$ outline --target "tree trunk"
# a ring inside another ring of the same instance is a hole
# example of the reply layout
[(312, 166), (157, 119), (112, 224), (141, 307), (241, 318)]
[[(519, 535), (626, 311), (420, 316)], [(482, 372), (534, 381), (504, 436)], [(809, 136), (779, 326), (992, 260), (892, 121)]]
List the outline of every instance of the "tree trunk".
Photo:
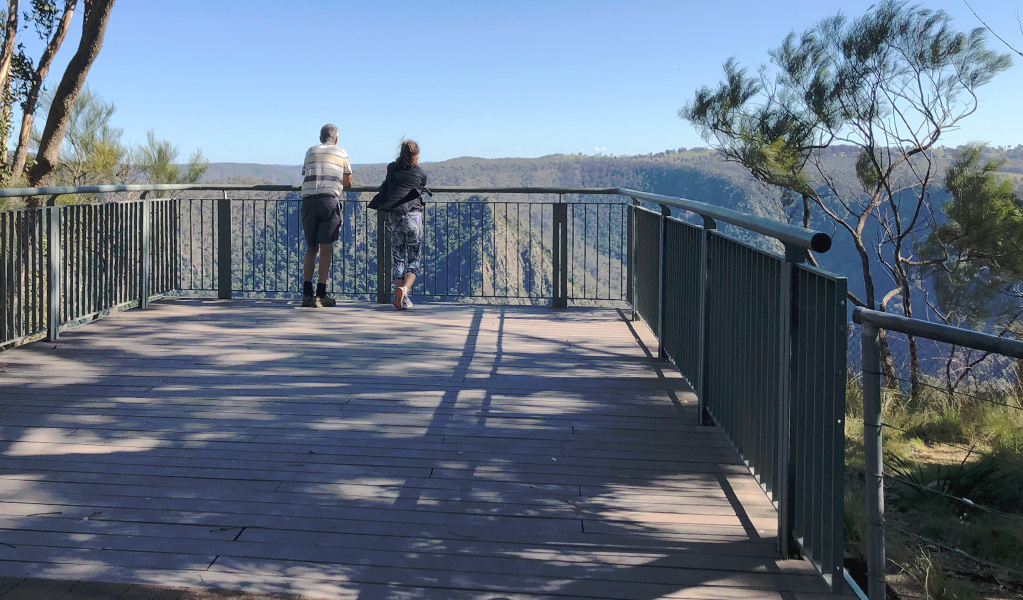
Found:
[[(811, 221), (811, 199), (807, 194), (802, 194), (803, 209), (802, 222), (802, 227), (809, 230)], [(819, 265), (811, 250), (806, 248), (804, 251), (807, 262), (817, 268)]]
[(0, 127), (0, 147), (3, 151), (0, 154), (0, 184), (6, 186), (10, 180), (13, 172), (9, 167), (9, 155), (7, 151), (11, 121), (12, 105), (14, 100), (12, 92), (12, 83), (9, 78), (0, 85)]
[(18, 23), (18, 0), (8, 0), (8, 9), (6, 25), (2, 48), (0, 48), (0, 84), (4, 84), (5, 88), (9, 79), (15, 46), (15, 40)]
[(72, 17), (77, 4), (77, 0), (67, 0), (63, 14), (54, 34), (40, 58), (37, 69), (33, 75), (33, 81), (25, 100), (22, 105), (23, 117), (17, 145), (12, 162), (11, 170), (12, 176), (16, 177), (24, 171), (34, 120), (34, 116), (43, 82), (57, 52), (61, 46), (70, 28)]
[(8, 0), (8, 12), (2, 48), (0, 48), (0, 90), (2, 106), (0, 110), (0, 172), (5, 184), (7, 177), (9, 160), (8, 162), (7, 144), (10, 128), (11, 106), (12, 100), (10, 74), (15, 45), (18, 20), (18, 0)]
[[(918, 399), (921, 384), (920, 381), (920, 370), (919, 355), (916, 336), (911, 335), (907, 335), (908, 345), (910, 356), (910, 371), (911, 397), (914, 401)], [(900, 284), (902, 288), (902, 303), (904, 315), (908, 318), (913, 318), (913, 313), (911, 299), (911, 289), (908, 275), (901, 267), (898, 271), (899, 275), (902, 280)]]
[[(861, 266), (864, 279), (865, 293), (864, 301), (868, 309), (877, 310), (875, 299), (875, 289), (870, 268), (869, 255), (860, 235), (853, 235), (853, 241), (861, 261)], [(885, 379), (885, 386), (890, 389), (897, 387), (897, 372), (887, 337), (887, 330), (880, 328), (878, 341), (882, 372)]]
[(82, 36), (77, 52), (72, 58), (55, 92), (40, 143), (36, 163), (28, 173), (29, 186), (36, 187), (42, 185), (49, 179), (58, 164), (61, 146), (74, 103), (85, 82), (88, 72), (99, 53), (102, 46), (105, 31), (115, 0), (86, 0)]
[(1014, 368), (1016, 380), (1015, 383), (1015, 391), (1017, 400), (1022, 407), (1023, 405), (1023, 358), (1014, 360)]

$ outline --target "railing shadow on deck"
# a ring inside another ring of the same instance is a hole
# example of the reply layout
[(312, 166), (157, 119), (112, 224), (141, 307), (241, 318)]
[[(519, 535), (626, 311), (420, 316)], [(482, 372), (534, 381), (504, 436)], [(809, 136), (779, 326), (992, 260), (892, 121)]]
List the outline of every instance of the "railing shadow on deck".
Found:
[[(655, 356), (671, 360), (698, 392), (697, 421), (721, 426), (779, 509), (780, 553), (805, 553), (835, 592), (842, 590), (842, 490), (844, 386), (833, 384), (844, 369), (845, 281), (801, 264), (806, 250), (825, 251), (831, 246), (827, 235), (702, 203), (627, 190), (540, 188), (435, 188), (435, 192), (472, 195), (472, 200), (433, 205), (432, 265), (444, 266), (444, 275), (423, 276), (427, 295), (440, 299), (561, 306), (595, 304), (629, 307), (650, 326), (660, 343)], [(142, 199), (81, 209), (53, 206), (15, 216), (0, 212), (0, 228), (27, 232), (0, 249), (0, 276), (11, 283), (1, 297), (5, 321), (0, 324), (0, 344), (46, 335), (57, 340), (63, 328), (105, 310), (148, 303), (160, 295), (293, 296), (302, 241), (292, 215), (298, 211), (296, 188), (289, 186), (110, 186), (93, 189), (1, 190), (0, 196), (75, 193), (221, 192), (222, 197)], [(374, 220), (358, 201), (349, 197), (344, 243), (339, 246), (331, 281), (336, 294), (386, 302), (389, 296), (385, 240), (376, 234), (382, 214)], [(783, 257), (731, 240), (717, 233), (717, 220), (776, 238), (786, 249)], [(481, 194), (557, 194), (558, 203), (530, 203), (524, 214), (519, 203), (488, 202)], [(229, 193), (291, 193), (284, 201), (231, 199)], [(632, 202), (562, 202), (564, 195), (626, 197)], [(704, 219), (700, 228), (673, 217), (673, 211), (692, 211)], [(507, 278), (514, 270), (519, 285), (513, 294)]]

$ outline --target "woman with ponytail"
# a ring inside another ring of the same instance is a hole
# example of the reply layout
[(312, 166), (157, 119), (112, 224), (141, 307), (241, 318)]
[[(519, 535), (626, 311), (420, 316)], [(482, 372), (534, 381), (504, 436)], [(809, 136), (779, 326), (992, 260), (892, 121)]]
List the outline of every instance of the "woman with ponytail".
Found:
[(412, 308), (413, 304), (409, 298), (412, 286), (422, 268), (423, 217), (425, 206), (423, 192), (428, 176), (418, 167), (419, 147), (415, 141), (403, 140), (400, 145), (397, 160), (387, 165), (386, 176), (379, 193), (369, 207), (388, 212), (386, 229), (391, 245), (391, 263), (395, 292), (393, 304), (398, 311)]

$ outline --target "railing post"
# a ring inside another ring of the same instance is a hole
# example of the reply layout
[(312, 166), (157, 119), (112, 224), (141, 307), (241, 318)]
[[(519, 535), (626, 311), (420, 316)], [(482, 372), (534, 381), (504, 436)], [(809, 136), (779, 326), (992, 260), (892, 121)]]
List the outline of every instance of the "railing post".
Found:
[(61, 221), (60, 208), (54, 204), (47, 207), (48, 219), (47, 243), (48, 247), (48, 284), (47, 307), (47, 341), (58, 341), (61, 322), (61, 283), (62, 279), (61, 262), (60, 235)]
[(567, 308), (567, 221), (567, 205), (560, 202), (560, 194), (558, 204), (553, 205), (553, 227), (552, 266), (553, 308)]
[(706, 405), (710, 383), (709, 363), (707, 358), (708, 338), (710, 328), (708, 324), (708, 306), (714, 299), (710, 298), (709, 279), (711, 264), (709, 253), (710, 244), (709, 239), (711, 234), (717, 227), (716, 221), (709, 217), (703, 217), (703, 229), (701, 233), (699, 276), (700, 294), (698, 311), (697, 356), (698, 366), (696, 387), (698, 402), (698, 421), (700, 425), (708, 425)]
[(383, 211), (377, 211), (377, 302), (380, 304), (387, 304), (391, 302), (392, 285), (392, 281), (390, 277), (390, 261), (389, 242), (386, 230), (387, 217), (387, 213)]
[(791, 542), (791, 531), (794, 520), (794, 496), (795, 490), (794, 463), (792, 455), (792, 394), (793, 386), (792, 353), (794, 346), (794, 336), (798, 333), (796, 325), (799, 309), (795, 292), (795, 265), (805, 260), (805, 252), (801, 247), (785, 244), (785, 261), (782, 265), (780, 275), (780, 306), (778, 427), (778, 550), (783, 557), (790, 557), (794, 552)]
[(218, 199), (217, 210), (218, 219), (217, 228), (218, 274), (218, 299), (232, 299), (232, 230), (232, 220), (231, 203), (228, 197), (227, 190), (223, 192), (223, 197)]
[(660, 205), (661, 215), (659, 222), (658, 269), (658, 299), (656, 335), (658, 344), (657, 349), (657, 355), (661, 360), (666, 359), (664, 339), (665, 299), (665, 283), (666, 267), (665, 263), (667, 219), (671, 214), (670, 208), (664, 205)]
[(152, 267), (151, 263), (152, 249), (152, 204), (148, 197), (148, 192), (143, 192), (141, 197), (142, 203), (141, 246), (139, 292), (139, 309), (148, 309), (151, 292), (150, 288)]
[(886, 596), (884, 523), (884, 513), (882, 440), (881, 387), (880, 353), (878, 343), (879, 329), (869, 322), (861, 321), (861, 332), (863, 413), (867, 515), (867, 530), (866, 534), (868, 571), (868, 596), (870, 600), (884, 600)]
[(638, 317), (635, 305), (635, 226), (635, 207), (639, 205), (639, 201), (633, 198), (627, 208), (627, 259), (626, 263), (627, 275), (627, 301), (632, 308), (631, 321), (637, 321)]

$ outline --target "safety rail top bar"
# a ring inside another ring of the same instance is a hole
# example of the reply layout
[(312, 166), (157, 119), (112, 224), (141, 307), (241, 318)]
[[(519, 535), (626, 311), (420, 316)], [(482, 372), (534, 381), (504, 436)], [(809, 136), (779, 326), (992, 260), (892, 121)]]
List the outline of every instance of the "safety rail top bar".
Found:
[[(702, 202), (622, 188), (502, 187), (444, 186), (430, 187), (433, 192), (446, 193), (490, 193), (604, 195), (618, 195), (680, 209), (724, 222), (777, 239), (785, 244), (808, 249), (820, 253), (826, 252), (831, 248), (832, 238), (828, 234)], [(232, 184), (217, 185), (197, 184), (128, 184), (122, 185), (75, 186), (0, 189), (0, 198), (127, 192), (200, 191), (269, 191), (292, 192), (302, 190), (300, 185), (254, 185)], [(345, 190), (356, 193), (373, 192), (378, 190), (378, 186), (354, 186)]]
[(740, 212), (730, 209), (701, 202), (619, 188), (618, 193), (637, 199), (677, 208), (715, 219), (772, 237), (784, 243), (812, 250), (819, 253), (827, 252), (832, 247), (832, 237), (826, 233)]
[(852, 318), (855, 323), (860, 324), (868, 323), (877, 327), (909, 335), (913, 335), (975, 349), (1023, 359), (1023, 342), (977, 332), (873, 310), (858, 307), (854, 310)]

